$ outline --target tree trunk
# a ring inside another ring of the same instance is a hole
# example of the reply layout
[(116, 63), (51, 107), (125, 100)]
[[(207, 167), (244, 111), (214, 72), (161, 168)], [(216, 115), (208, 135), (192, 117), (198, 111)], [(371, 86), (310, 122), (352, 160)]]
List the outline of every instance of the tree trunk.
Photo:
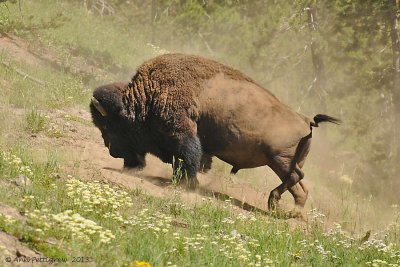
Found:
[(395, 153), (396, 155), (395, 160), (398, 165), (400, 162), (400, 43), (398, 29), (398, 23), (396, 15), (400, 4), (398, 0), (388, 0), (390, 4), (389, 9), (390, 16), (389, 17), (390, 21), (391, 39), (393, 55), (393, 84), (392, 93), (393, 99), (394, 121), (394, 133)]
[(157, 5), (156, 0), (152, 0), (151, 7), (151, 23), (152, 37), (151, 35), (152, 44), (155, 45), (156, 27), (157, 9)]
[[(310, 31), (311, 41), (310, 47), (314, 71), (314, 77), (313, 88), (319, 98), (318, 110), (316, 111), (319, 113), (326, 113), (326, 105), (325, 100), (326, 90), (325, 92), (326, 80), (325, 69), (324, 64), (321, 53), (321, 47), (318, 41), (315, 37), (319, 30), (318, 28), (318, 24), (315, 7), (311, 6), (306, 8), (308, 16), (308, 26)], [(326, 131), (324, 126), (321, 131), (322, 137), (326, 137)]]

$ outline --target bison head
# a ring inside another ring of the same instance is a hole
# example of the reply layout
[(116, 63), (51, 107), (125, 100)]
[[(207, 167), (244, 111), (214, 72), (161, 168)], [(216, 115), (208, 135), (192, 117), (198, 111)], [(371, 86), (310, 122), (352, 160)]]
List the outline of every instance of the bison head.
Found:
[(128, 149), (129, 148), (127, 134), (128, 136), (128, 125), (126, 113), (126, 108), (125, 108), (122, 100), (123, 96), (123, 89), (127, 87), (127, 84), (117, 83), (106, 85), (97, 88), (94, 92), (91, 101), (90, 106), (93, 122), (100, 130), (104, 141), (104, 145), (109, 148), (109, 152), (112, 157), (121, 158), (125, 158), (129, 152)]

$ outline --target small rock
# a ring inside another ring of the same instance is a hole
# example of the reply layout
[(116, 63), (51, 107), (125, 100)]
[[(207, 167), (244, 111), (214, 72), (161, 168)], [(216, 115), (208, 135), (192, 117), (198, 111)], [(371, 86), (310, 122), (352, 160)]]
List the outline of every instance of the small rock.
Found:
[[(3, 203), (0, 203), (0, 214), (8, 216), (12, 218), (13, 219), (21, 221), (25, 221), (26, 218), (21, 214), (21, 212), (14, 208), (7, 205)], [(1, 252), (1, 248), (0, 250)]]
[(27, 177), (23, 175), (18, 175), (20, 176), (16, 177), (15, 181), (14, 181), (17, 186), (31, 187), (32, 185), (32, 184), (31, 180)]

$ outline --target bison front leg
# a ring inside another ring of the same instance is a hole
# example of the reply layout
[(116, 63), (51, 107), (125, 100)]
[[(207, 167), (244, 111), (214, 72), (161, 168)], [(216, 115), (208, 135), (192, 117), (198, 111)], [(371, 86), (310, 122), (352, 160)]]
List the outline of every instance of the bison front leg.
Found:
[(137, 154), (131, 154), (133, 155), (125, 156), (124, 159), (124, 168), (130, 169), (131, 168), (143, 169), (146, 165), (145, 159), (145, 155)]
[(200, 166), (200, 172), (205, 173), (206, 173), (211, 169), (212, 165), (212, 157), (210, 155), (203, 153), (202, 156)]
[(190, 189), (195, 189), (198, 183), (196, 175), (199, 169), (202, 156), (202, 151), (200, 142), (199, 137), (195, 136), (193, 137), (188, 137), (186, 138), (178, 144), (178, 150), (176, 154), (177, 161), (176, 159), (173, 165), (174, 173), (180, 181), (180, 183), (186, 185)]

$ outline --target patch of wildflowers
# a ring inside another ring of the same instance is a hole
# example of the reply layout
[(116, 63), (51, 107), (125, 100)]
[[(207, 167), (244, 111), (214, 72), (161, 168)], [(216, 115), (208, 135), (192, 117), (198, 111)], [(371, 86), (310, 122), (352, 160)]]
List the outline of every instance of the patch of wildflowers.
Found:
[(28, 212), (27, 211), (28, 223), (35, 227), (37, 232), (50, 234), (55, 228), (58, 234), (65, 238), (77, 239), (86, 243), (90, 243), (97, 238), (101, 243), (110, 243), (115, 237), (110, 230), (104, 228), (93, 221), (83, 217), (78, 213), (73, 213), (73, 211), (69, 210), (56, 214), (51, 214), (47, 209), (35, 210)]
[(8, 174), (12, 177), (15, 177), (19, 175), (23, 175), (29, 178), (33, 177), (33, 173), (31, 165), (25, 162), (23, 162), (21, 158), (7, 151), (4, 151), (0, 153), (0, 166), (2, 165), (8, 169), (10, 173)]

